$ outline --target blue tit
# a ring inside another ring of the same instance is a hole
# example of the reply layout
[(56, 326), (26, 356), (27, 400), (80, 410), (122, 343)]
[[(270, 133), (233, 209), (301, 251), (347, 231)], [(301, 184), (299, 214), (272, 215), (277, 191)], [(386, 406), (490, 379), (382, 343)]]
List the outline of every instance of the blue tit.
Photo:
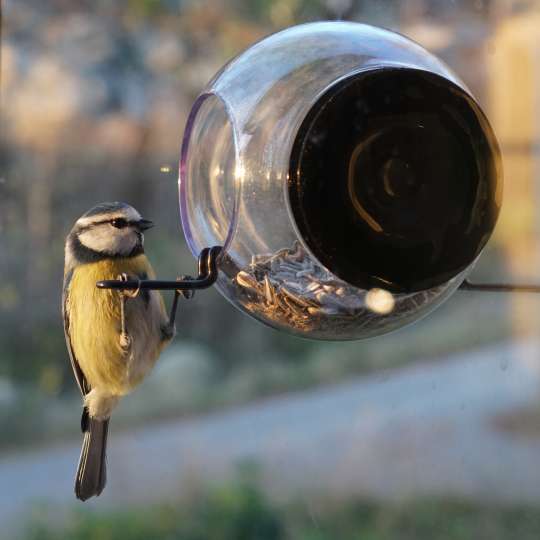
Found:
[(156, 362), (160, 353), (173, 337), (174, 329), (166, 312), (162, 297), (157, 291), (145, 290), (130, 300), (117, 291), (97, 289), (96, 282), (100, 280), (117, 279), (120, 275), (132, 279), (154, 279), (154, 272), (144, 252), (144, 231), (153, 225), (129, 205), (119, 202), (100, 204), (91, 209), (76, 221), (66, 240), (63, 297), (63, 318), (67, 346), (76, 380), (83, 397), (84, 405), (81, 423), (84, 439), (76, 478), (75, 491), (77, 498), (84, 500), (101, 493), (106, 483), (106, 467), (105, 458), (109, 418), (118, 401), (140, 383)]

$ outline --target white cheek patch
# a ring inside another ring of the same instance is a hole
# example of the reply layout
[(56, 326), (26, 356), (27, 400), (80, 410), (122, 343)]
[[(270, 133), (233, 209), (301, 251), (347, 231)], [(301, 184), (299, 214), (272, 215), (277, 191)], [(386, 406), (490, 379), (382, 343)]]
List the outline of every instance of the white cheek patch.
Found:
[(114, 255), (128, 255), (136, 246), (138, 241), (138, 237), (135, 231), (131, 227), (127, 227), (120, 229), (113, 228), (109, 223), (104, 223), (83, 232), (79, 235), (79, 239), (82, 245), (94, 251)]

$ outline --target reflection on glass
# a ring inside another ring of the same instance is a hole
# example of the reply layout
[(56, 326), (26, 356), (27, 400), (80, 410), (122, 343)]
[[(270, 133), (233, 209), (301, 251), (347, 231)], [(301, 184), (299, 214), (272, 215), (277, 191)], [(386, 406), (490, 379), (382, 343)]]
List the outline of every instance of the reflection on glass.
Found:
[(372, 311), (379, 314), (384, 315), (388, 314), (394, 310), (395, 304), (394, 297), (391, 292), (381, 289), (375, 288), (369, 290), (366, 295), (365, 302), (367, 307)]

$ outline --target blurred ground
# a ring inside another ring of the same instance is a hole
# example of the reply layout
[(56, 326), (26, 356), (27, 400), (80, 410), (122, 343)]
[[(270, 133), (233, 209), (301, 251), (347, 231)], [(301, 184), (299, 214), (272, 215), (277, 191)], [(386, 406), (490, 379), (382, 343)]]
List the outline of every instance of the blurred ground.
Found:
[[(115, 433), (113, 421), (109, 457), (109, 482), (105, 493), (85, 505), (96, 509), (169, 500), (185, 495), (197, 485), (233, 479), (238, 462), (259, 463), (264, 491), (281, 501), (302, 493), (308, 500), (321, 494), (334, 500), (360, 496), (391, 501), (413, 500), (417, 498), (449, 496), (493, 503), (540, 503), (539, 437), (500, 427), (500, 416), (511, 410), (540, 409), (540, 341), (531, 341), (518, 344), (504, 344), (383, 375), (373, 375), (334, 386), (271, 399), (251, 406), (189, 420), (164, 423), (122, 434)], [(77, 504), (73, 498), (73, 475), (80, 445), (71, 444), (37, 452), (7, 455), (0, 460), (0, 476), (10, 489), (0, 492), (0, 521), (14, 524), (31, 503), (42, 502), (51, 512)]]

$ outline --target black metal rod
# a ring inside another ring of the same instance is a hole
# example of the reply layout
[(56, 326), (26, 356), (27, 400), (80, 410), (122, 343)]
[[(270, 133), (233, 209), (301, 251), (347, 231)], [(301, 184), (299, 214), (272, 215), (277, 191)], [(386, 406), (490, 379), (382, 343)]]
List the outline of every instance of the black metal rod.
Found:
[(159, 290), (198, 290), (211, 287), (216, 281), (218, 276), (217, 262), (222, 249), (219, 245), (211, 248), (204, 248), (201, 252), (198, 259), (198, 268), (199, 274), (197, 278), (191, 279), (184, 279), (175, 281), (161, 280), (105, 280), (96, 282), (96, 286), (101, 289), (128, 290), (146, 289)]
[[(201, 252), (198, 258), (198, 274), (197, 278), (171, 281), (167, 280), (130, 280), (126, 281), (118, 280), (105, 280), (97, 282), (96, 286), (101, 289), (128, 290), (146, 289), (161, 290), (198, 290), (211, 287), (216, 281), (218, 276), (217, 262), (222, 250), (222, 246), (215, 246), (211, 248), (204, 248)], [(472, 283), (468, 280), (464, 280), (458, 289), (463, 291), (486, 292), (517, 292), (540, 293), (540, 285), (529, 285)]]
[(480, 292), (517, 292), (540, 293), (540, 285), (526, 285), (504, 284), (498, 284), (472, 283), (468, 280), (465, 280), (459, 287), (460, 290)]

